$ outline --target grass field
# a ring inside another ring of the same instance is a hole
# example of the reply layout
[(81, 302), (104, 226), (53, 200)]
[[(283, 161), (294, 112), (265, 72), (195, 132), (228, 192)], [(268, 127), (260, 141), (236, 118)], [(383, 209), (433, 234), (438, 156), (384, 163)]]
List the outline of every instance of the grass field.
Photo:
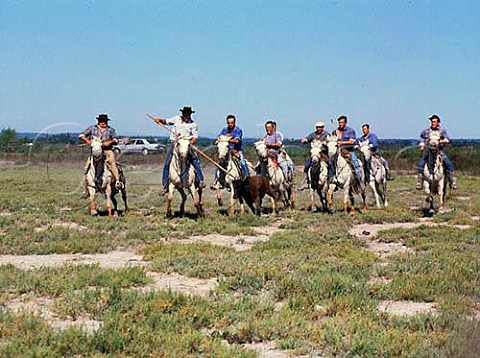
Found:
[[(307, 212), (307, 193), (298, 193), (297, 210), (281, 211), (279, 215), (257, 217), (249, 213), (230, 218), (225, 215), (226, 208), (218, 207), (211, 191), (207, 190), (204, 198), (205, 218), (165, 218), (165, 199), (156, 194), (160, 180), (160, 166), (129, 166), (125, 167), (131, 212), (116, 218), (88, 216), (88, 202), (80, 199), (82, 163), (53, 164), (49, 167), (2, 164), (0, 178), (0, 357), (66, 356), (245, 357), (331, 356), (400, 357), (474, 357), (480, 350), (480, 180), (476, 177), (459, 177), (459, 190), (448, 194), (445, 211), (430, 218), (423, 218), (424, 196), (414, 190), (414, 176), (398, 176), (390, 185), (390, 207), (382, 210), (373, 209), (373, 199), (369, 191), (370, 210), (352, 215), (339, 212), (334, 215)], [(212, 182), (213, 168), (206, 165), (207, 181)], [(189, 199), (186, 211), (195, 212)], [(99, 198), (100, 209), (104, 208), (104, 200)]]

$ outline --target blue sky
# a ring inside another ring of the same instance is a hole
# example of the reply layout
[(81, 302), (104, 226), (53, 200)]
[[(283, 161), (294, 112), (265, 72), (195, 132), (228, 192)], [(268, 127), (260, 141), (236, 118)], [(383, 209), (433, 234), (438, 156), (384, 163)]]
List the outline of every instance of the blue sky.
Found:
[(94, 122), (97, 113), (108, 113), (118, 134), (166, 135), (165, 131), (147, 119), (146, 112), (163, 117), (174, 116), (183, 105), (193, 106), (201, 135), (213, 137), (224, 126), (226, 114), (234, 113), (246, 137), (260, 137), (265, 119), (275, 119), (285, 136), (299, 138), (311, 132), (317, 120), (328, 122), (343, 114), (349, 116), (349, 123), (359, 134), (361, 124), (368, 122), (375, 133), (384, 138), (416, 138), (421, 130), (429, 124), (428, 117), (433, 113), (438, 113), (453, 138), (480, 138), (480, 25), (480, 3), (476, 1), (278, 1), (96, 1), (76, 0), (42, 1), (0, 0), (0, 100), (0, 128), (10, 127), (20, 131), (46, 131), (50, 132), (79, 131)]

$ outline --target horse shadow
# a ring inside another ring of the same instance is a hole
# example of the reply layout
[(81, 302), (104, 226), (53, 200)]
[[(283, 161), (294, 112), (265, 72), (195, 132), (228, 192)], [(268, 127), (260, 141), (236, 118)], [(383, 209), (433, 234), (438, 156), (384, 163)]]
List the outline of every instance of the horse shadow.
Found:
[[(102, 217), (107, 216), (108, 216), (108, 211), (106, 210), (98, 210), (96, 216)], [(117, 210), (116, 212), (117, 216), (122, 217), (126, 214), (124, 210)]]
[(194, 213), (186, 212), (182, 214), (180, 211), (174, 211), (172, 217), (168, 219), (180, 218), (184, 218), (197, 221), (196, 220), (202, 216), (197, 213)]

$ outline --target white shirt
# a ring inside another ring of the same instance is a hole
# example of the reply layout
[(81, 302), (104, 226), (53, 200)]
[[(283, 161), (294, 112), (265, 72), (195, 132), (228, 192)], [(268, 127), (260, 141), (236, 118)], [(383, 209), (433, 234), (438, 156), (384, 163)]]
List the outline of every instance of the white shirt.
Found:
[(189, 121), (183, 123), (181, 116), (177, 115), (166, 120), (166, 125), (173, 126), (173, 130), (170, 134), (170, 140), (173, 141), (178, 137), (198, 138), (198, 129), (197, 124), (190, 119)]

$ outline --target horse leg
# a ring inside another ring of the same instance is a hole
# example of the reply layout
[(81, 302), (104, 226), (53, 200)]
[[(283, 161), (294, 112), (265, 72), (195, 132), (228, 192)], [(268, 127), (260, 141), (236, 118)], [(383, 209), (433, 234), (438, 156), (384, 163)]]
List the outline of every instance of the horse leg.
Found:
[(295, 185), (292, 184), (291, 189), (290, 204), (292, 209), (295, 209), (296, 197), (296, 189)]
[(114, 216), (118, 216), (118, 211), (117, 204), (118, 204), (117, 200), (115, 196), (115, 194), (112, 194), (110, 199), (112, 203), (113, 210), (113, 214)]
[[(374, 194), (375, 199), (377, 208), (380, 209), (381, 207), (380, 196), (378, 191), (377, 184), (375, 181), (370, 180), (369, 182), (369, 186), (370, 186)], [(363, 208), (366, 209), (366, 208), (367, 207)]]
[(231, 188), (230, 197), (229, 215), (229, 216), (233, 216), (235, 211), (235, 205), (236, 199), (234, 198), (235, 194), (234, 188), (232, 184), (230, 184), (230, 190)]
[(172, 210), (173, 192), (173, 186), (171, 183), (169, 186), (167, 197), (167, 204), (166, 217), (168, 218), (172, 218)]
[(439, 209), (444, 209), (445, 188), (445, 179), (443, 179), (439, 181), (438, 185), (439, 203)]
[[(344, 189), (344, 195), (343, 200), (344, 212), (347, 213), (348, 211), (348, 205), (349, 197), (351, 197), (350, 190), (350, 186), (345, 186)], [(354, 211), (354, 207), (352, 207), (352, 212)]]
[(180, 209), (179, 208), (180, 214), (179, 212), (180, 217), (183, 217), (185, 213), (185, 205), (187, 198), (187, 194), (186, 194), (184, 189), (180, 189), (179, 191), (181, 196), (181, 200)]
[(126, 214), (129, 210), (127, 202), (127, 197), (126, 190), (124, 187), (121, 191), (122, 198), (125, 208), (124, 213)]
[(108, 216), (111, 217), (113, 216), (112, 207), (111, 193), (112, 189), (110, 184), (107, 184), (106, 191), (106, 207), (108, 212)]
[(313, 189), (309, 189), (310, 203), (308, 207), (308, 208), (309, 211), (313, 211), (313, 209), (315, 206), (315, 191)]
[(97, 210), (96, 209), (95, 199), (96, 189), (90, 186), (88, 186), (89, 197), (90, 203), (89, 202), (90, 215), (92, 215), (93, 216), (98, 214)]
[(387, 192), (387, 183), (386, 179), (384, 179), (382, 187), (383, 187), (382, 198), (384, 203), (384, 207), (386, 208), (388, 207)]
[(328, 212), (332, 215), (335, 211), (333, 207), (333, 193), (335, 189), (336, 185), (334, 184), (330, 184), (328, 188), (327, 195), (327, 200)]
[(221, 195), (221, 189), (217, 187), (216, 190), (215, 188), (216, 194), (217, 202), (219, 206), (223, 206), (223, 201)]
[[(193, 204), (196, 209), (198, 217), (202, 215), (201, 205), (200, 204), (199, 194), (193, 183), (192, 186), (189, 188), (191, 196), (192, 196)], [(182, 196), (182, 200), (183, 202), (183, 198)]]

